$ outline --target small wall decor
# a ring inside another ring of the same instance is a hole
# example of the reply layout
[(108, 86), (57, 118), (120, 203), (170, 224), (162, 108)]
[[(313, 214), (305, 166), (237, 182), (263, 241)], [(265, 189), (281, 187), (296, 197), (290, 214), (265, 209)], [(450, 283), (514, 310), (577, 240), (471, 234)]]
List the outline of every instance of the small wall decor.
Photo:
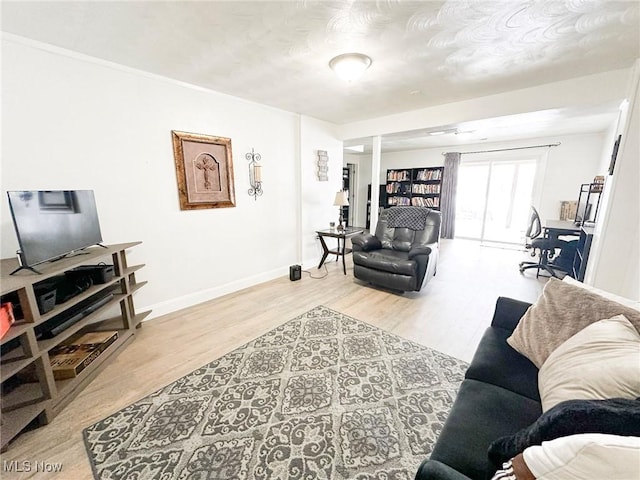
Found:
[(173, 148), (181, 210), (231, 207), (235, 207), (235, 198), (231, 142), (229, 138), (190, 133), (172, 130)]
[(318, 150), (318, 177), (319, 181), (328, 181), (328, 158), (327, 151), (322, 150)]
[(614, 144), (613, 150), (609, 167), (608, 172), (609, 175), (613, 175), (614, 170), (617, 157), (620, 144), (622, 135), (618, 135), (618, 136)]
[(253, 147), (251, 152), (246, 154), (245, 157), (249, 162), (249, 180), (251, 186), (248, 191), (248, 194), (254, 196), (254, 200), (257, 200), (257, 196), (261, 196), (263, 194), (262, 183), (262, 166), (257, 163), (261, 160), (261, 156), (259, 153), (255, 153)]

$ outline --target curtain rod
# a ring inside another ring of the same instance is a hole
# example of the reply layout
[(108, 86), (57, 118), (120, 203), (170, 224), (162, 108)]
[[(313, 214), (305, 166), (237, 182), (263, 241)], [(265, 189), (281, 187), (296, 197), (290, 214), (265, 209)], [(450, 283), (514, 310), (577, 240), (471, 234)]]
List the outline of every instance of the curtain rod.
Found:
[[(479, 151), (464, 152), (460, 152), (460, 154), (468, 154), (487, 153), (516, 150), (525, 149), (545, 147), (556, 147), (562, 144), (559, 142), (554, 144), (548, 144), (531, 146), (517, 147), (498, 149)], [(442, 155), (444, 155), (449, 152), (442, 152)]]

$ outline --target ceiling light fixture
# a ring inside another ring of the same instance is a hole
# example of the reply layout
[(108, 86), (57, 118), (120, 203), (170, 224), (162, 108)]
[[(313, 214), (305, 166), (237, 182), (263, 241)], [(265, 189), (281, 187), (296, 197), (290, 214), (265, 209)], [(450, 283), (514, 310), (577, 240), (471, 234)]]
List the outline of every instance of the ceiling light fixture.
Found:
[(360, 78), (369, 67), (372, 62), (371, 58), (361, 53), (346, 53), (332, 58), (329, 63), (330, 68), (342, 79), (350, 83)]

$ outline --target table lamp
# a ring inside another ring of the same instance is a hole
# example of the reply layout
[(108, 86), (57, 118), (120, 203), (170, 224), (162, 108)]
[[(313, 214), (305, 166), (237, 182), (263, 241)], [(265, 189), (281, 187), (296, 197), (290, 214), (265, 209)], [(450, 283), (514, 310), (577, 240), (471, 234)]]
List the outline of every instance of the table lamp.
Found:
[(343, 221), (343, 206), (347, 206), (349, 205), (347, 192), (343, 190), (337, 192), (335, 198), (334, 202), (334, 206), (339, 206), (339, 211), (340, 213), (339, 218), (339, 222), (337, 228), (340, 231), (344, 230)]

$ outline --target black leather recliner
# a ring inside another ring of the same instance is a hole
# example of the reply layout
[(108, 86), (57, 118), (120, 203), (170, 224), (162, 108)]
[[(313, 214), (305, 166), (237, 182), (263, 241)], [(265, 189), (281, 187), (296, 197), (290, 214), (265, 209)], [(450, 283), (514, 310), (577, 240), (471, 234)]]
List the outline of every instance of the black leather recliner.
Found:
[(418, 291), (435, 275), (438, 253), (441, 217), (440, 212), (423, 207), (392, 207), (381, 212), (378, 221), (375, 234), (362, 234), (351, 237), (354, 267), (354, 276), (360, 280), (398, 291)]

